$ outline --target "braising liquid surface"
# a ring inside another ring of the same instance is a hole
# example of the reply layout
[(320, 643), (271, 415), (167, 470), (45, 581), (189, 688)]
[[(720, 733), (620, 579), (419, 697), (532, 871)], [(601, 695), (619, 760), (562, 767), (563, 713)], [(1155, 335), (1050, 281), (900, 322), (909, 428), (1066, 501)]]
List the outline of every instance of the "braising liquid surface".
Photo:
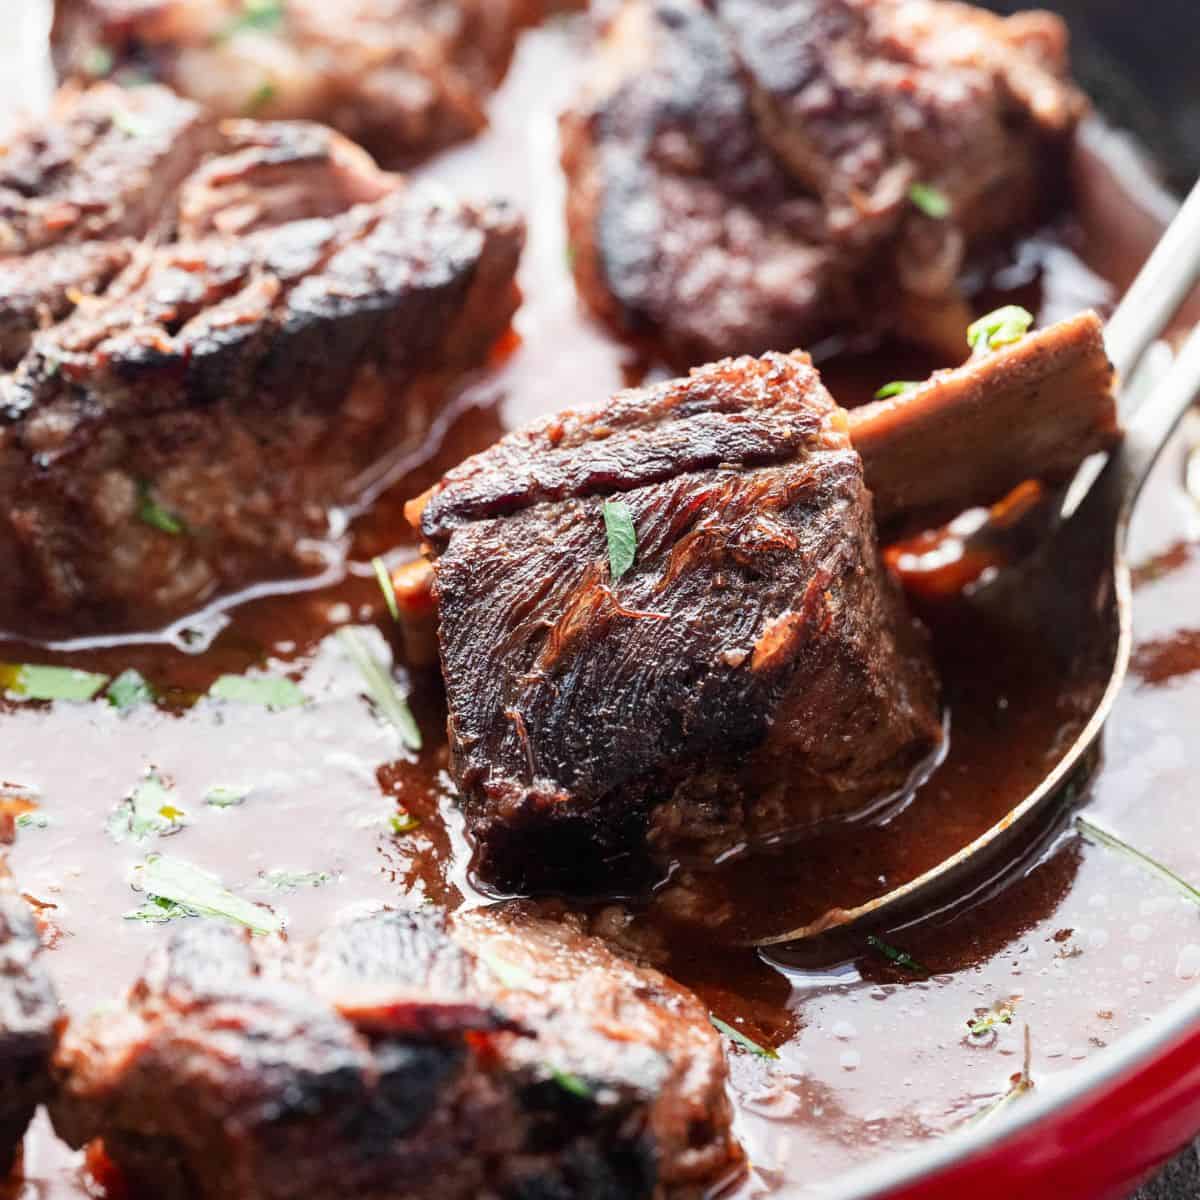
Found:
[[(415, 553), (399, 509), (447, 467), (537, 413), (596, 400), (655, 370), (581, 314), (568, 270), (555, 118), (580, 78), (578, 29), (566, 23), (527, 35), (486, 137), (417, 173), (419, 181), (514, 198), (530, 222), (516, 345), (497, 368), (465, 389), (419, 460), (396, 465), (392, 485), (352, 528), (353, 546), (343, 579), (314, 590), (295, 590), (199, 617), (169, 639), (59, 651), (0, 641), (0, 660), (54, 662), (112, 674), (135, 667), (161, 691), (164, 702), (120, 713), (105, 703), (8, 704), (0, 714), (0, 791), (12, 812), (26, 810), (8, 857), (22, 888), (42, 912), (56, 984), (74, 1014), (116, 1002), (168, 926), (126, 918), (140, 903), (129, 872), (152, 851), (185, 858), (284, 916), (288, 937), (306, 937), (348, 913), (385, 905), (490, 903), (469, 882), (469, 856), (445, 772), (444, 713), (436, 674), (399, 669), (426, 740), (420, 756), (403, 751), (395, 730), (375, 716), (337, 630), (351, 624), (381, 660), (391, 654), (389, 621), (368, 562), (380, 552), (396, 563)], [(887, 823), (854, 826), (701, 876), (680, 872), (646, 905), (598, 908), (595, 921), (697, 989), (715, 1012), (779, 1054), (773, 1060), (730, 1047), (739, 1124), (751, 1168), (731, 1195), (795, 1194), (871, 1156), (946, 1132), (982, 1113), (1007, 1091), (1029, 1028), (1035, 1082), (1070, 1069), (1153, 1017), (1200, 975), (1200, 927), (1194, 905), (1127, 860), (1060, 832), (976, 906), (885, 935), (912, 958), (910, 967), (893, 964), (858, 935), (788, 963), (769, 963), (741, 945), (748, 934), (790, 927), (911, 877), (991, 824), (1053, 764), (1078, 715), (1045, 654), (1007, 640), (950, 604), (929, 614), (949, 701), (949, 756), (908, 806)], [(1159, 468), (1134, 533), (1139, 572), (1136, 663), (1112, 723), (1092, 805), (1105, 822), (1185, 877), (1200, 881), (1200, 841), (1192, 783), (1200, 774), (1200, 623), (1200, 470), (1187, 471), (1194, 429), (1185, 429)], [(1113, 144), (1093, 129), (1080, 162), (1079, 218), (1028, 240), (994, 272), (979, 309), (1005, 298), (1033, 305), (1043, 321), (1110, 300), (1152, 237), (1156, 221), (1135, 177), (1113, 174)], [(40, 1118), (25, 1147), (24, 1179), (10, 1184), (11, 1196), (47, 1200), (98, 1194), (99, 1186)], [(855, 360), (826, 347), (826, 382), (844, 404), (863, 399), (881, 382), (938, 366), (895, 349)], [(114, 834), (112, 812), (152, 772), (184, 813), (178, 830), (141, 842)], [(221, 673), (289, 674), (309, 701), (285, 712), (198, 698)], [(391, 827), (399, 805), (420, 822), (406, 833)]]

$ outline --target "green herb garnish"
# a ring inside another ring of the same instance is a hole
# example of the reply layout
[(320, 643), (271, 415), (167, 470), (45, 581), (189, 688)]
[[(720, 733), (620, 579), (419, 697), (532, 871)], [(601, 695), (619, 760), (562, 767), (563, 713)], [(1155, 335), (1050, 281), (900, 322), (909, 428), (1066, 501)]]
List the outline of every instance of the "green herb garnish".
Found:
[(389, 816), (389, 826), (393, 835), (400, 836), (412, 832), (421, 825), (420, 819), (414, 816), (405, 809), (401, 808), (398, 812)]
[(1013, 1010), (1007, 1006), (1002, 1006), (969, 1023), (969, 1031), (972, 1036), (981, 1036), (992, 1031), (1000, 1024), (1011, 1024), (1014, 1017)]
[(245, 106), (245, 110), (248, 115), (254, 115), (270, 104), (277, 94), (278, 89), (274, 81), (267, 79), (258, 86), (248, 99)]
[(48, 818), (44, 813), (28, 811), (16, 815), (15, 824), (18, 828), (35, 828), (44, 829), (48, 827), (50, 823)]
[(608, 547), (611, 575), (614, 580), (620, 579), (633, 565), (636, 557), (637, 545), (636, 529), (628, 506), (622, 501), (604, 501), (602, 510)]
[(369, 697), (378, 708), (396, 727), (405, 746), (414, 752), (422, 749), (422, 739), (419, 727), (405, 699), (399, 692), (389, 671), (382, 666), (358, 636), (354, 629), (346, 627), (338, 631), (338, 637), (362, 675), (367, 687)]
[(156, 695), (152, 687), (138, 671), (132, 668), (124, 671), (115, 678), (108, 687), (105, 694), (110, 704), (119, 710), (124, 711), (141, 704), (154, 702)]
[(1148, 871), (1157, 875), (1169, 883), (1195, 904), (1200, 905), (1200, 890), (1160, 862), (1079, 814), (1075, 819), (1076, 827), (1085, 838), (1124, 855)]
[(259, 705), (274, 710), (288, 709), (304, 704), (307, 698), (297, 684), (286, 677), (265, 675), (261, 676), (221, 675), (210, 688), (209, 696), (229, 702)]
[(922, 386), (918, 381), (891, 381), (878, 389), (874, 394), (874, 400), (880, 400), (907, 393), (915, 390)]
[(148, 135), (151, 130), (150, 124), (136, 114), (127, 109), (119, 107), (112, 111), (112, 124), (128, 137), (140, 139)]
[(1027, 310), (1017, 305), (1006, 305), (981, 317), (968, 327), (967, 340), (975, 356), (979, 356), (999, 347), (1016, 342), (1028, 332), (1034, 321), (1034, 316)]
[(139, 497), (138, 518), (144, 523), (172, 536), (180, 536), (188, 531), (186, 525), (181, 518), (167, 509), (154, 499), (149, 484), (144, 483), (140, 486)]
[(125, 919), (145, 921), (151, 923), (165, 923), (172, 920), (199, 916), (197, 912), (164, 897), (153, 897), (138, 908), (124, 914)]
[(779, 1055), (774, 1049), (764, 1047), (755, 1042), (743, 1033), (711, 1013), (709, 1017), (711, 1023), (718, 1031), (738, 1045), (759, 1057), (773, 1060), (778, 1059)]
[(266, 872), (262, 877), (263, 882), (272, 889), (284, 891), (294, 891), (302, 887), (319, 887), (331, 881), (332, 876), (326, 871), (292, 872), (280, 868)]
[(92, 46), (83, 57), (83, 68), (85, 73), (95, 78), (104, 78), (111, 74), (115, 63), (114, 57), (111, 51), (103, 46)]
[(226, 785), (217, 785), (210, 788), (206, 793), (204, 799), (207, 805), (218, 808), (228, 808), (237, 806), (243, 803), (250, 794), (251, 788)]
[(89, 701), (109, 682), (109, 676), (63, 667), (38, 664), (0, 664), (0, 689), (20, 699), (47, 701)]
[(218, 38), (227, 39), (249, 30), (270, 31), (276, 30), (282, 25), (285, 15), (285, 0), (243, 0), (242, 11), (220, 34)]
[(570, 1094), (582, 1099), (591, 1099), (594, 1094), (592, 1087), (584, 1080), (573, 1073), (551, 1067), (551, 1077), (557, 1085)]
[(389, 613), (394, 621), (399, 622), (400, 616), (396, 594), (391, 576), (382, 558), (376, 557), (372, 559), (372, 564)]
[(243, 925), (255, 933), (268, 934), (280, 931), (283, 926), (282, 920), (268, 909), (238, 897), (226, 888), (218, 877), (183, 860), (160, 855), (152, 855), (140, 866), (135, 868), (130, 881), (147, 895), (147, 904), (125, 916), (130, 919), (147, 919), (148, 904), (155, 904), (166, 914), (155, 919), (166, 920), (176, 916), (196, 916), (223, 919)]
[(118, 805), (108, 822), (108, 831), (115, 841), (123, 841), (128, 835), (139, 841), (153, 835), (164, 836), (177, 832), (184, 824), (186, 813), (173, 802), (172, 792), (152, 770)]
[(483, 947), (476, 950), (476, 957), (485, 964), (505, 988), (512, 990), (529, 990), (536, 984), (535, 977), (528, 971), (502, 957), (489, 947)]
[(1031, 1073), (1031, 1037), (1028, 1024), (1024, 1031), (1024, 1055), (1022, 1068), (1020, 1074), (1012, 1080), (1007, 1091), (968, 1120), (967, 1124), (973, 1125), (982, 1123), (992, 1118), (1016, 1100), (1034, 1088), (1034, 1084)]
[(927, 975), (931, 972), (906, 952), (888, 943), (875, 935), (871, 935), (866, 939), (869, 946), (895, 965), (915, 973)]
[(915, 182), (910, 186), (908, 194), (911, 203), (926, 216), (936, 220), (943, 220), (951, 213), (951, 205), (949, 199), (942, 191), (931, 185)]

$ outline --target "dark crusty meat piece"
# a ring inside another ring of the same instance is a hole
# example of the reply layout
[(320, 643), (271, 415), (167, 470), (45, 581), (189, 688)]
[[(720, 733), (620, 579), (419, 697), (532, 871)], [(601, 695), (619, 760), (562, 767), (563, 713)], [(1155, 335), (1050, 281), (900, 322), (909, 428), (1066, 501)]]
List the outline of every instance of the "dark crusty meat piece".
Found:
[(216, 129), (197, 106), (155, 86), (125, 91), (105, 82), (83, 91), (73, 86), (60, 91), (48, 116), (20, 127), (0, 149), (0, 370), (15, 366), (37, 330), (70, 314), (79, 297), (101, 292), (128, 261), (132, 249), (127, 240), (170, 227), (169, 202), (183, 179), (216, 144)]
[(18, 257), (0, 258), (0, 369), (12, 369), (27, 351), (35, 332), (71, 314), (81, 296), (91, 296), (103, 291), (130, 260), (133, 244), (126, 240), (75, 244), (70, 243)]
[(127, 1013), (102, 1015), (69, 1032), (55, 1061), (60, 1088), (51, 1112), (58, 1132), (76, 1146), (98, 1136), (138, 1193), (162, 1200), (427, 1200), (533, 1200), (545, 1197), (604, 1200), (657, 1196), (659, 1183), (707, 1177), (733, 1160), (722, 1051), (697, 1001), (654, 972), (624, 964), (593, 939), (545, 923), (473, 914), (458, 932), (434, 912), (381, 914), (337, 927), (299, 953), (260, 948), (226, 927), (196, 926), (179, 931), (131, 991)]
[[(621, 393), (607, 404), (538, 421), (450, 472), (425, 501), (419, 526), (434, 556), (441, 657), (448, 698), (452, 763), (483, 880), (499, 889), (593, 891), (673, 857), (710, 859), (740, 844), (854, 812), (904, 788), (941, 740), (936, 684), (925, 645), (879, 559), (869, 493), (841, 411), (827, 394), (806, 354), (725, 361), (649, 389)], [(619, 496), (637, 529), (636, 562), (620, 580), (611, 576), (602, 506)]]
[(0, 880), (0, 1176), (7, 1176), (28, 1124), (37, 1106), (47, 1099), (50, 1088), (49, 1065), (61, 1024), (58, 1003), (48, 976), (39, 958), (41, 945), (31, 910), (6, 876)]
[(305, 121), (276, 121), (230, 120), (221, 124), (222, 152), (205, 162), (184, 181), (179, 194), (177, 236), (185, 241), (214, 233), (238, 235), (291, 221), (333, 216), (361, 203), (374, 202), (401, 185), (401, 177), (381, 171), (366, 152), (328, 127)]
[(252, 6), (232, 0), (58, 0), (53, 37), (60, 71), (71, 78), (116, 70), (118, 76), (148, 72), (222, 116), (317, 119), (338, 128), (390, 166), (411, 162), (441, 147), (479, 132), (486, 125), (485, 102), (505, 74), (520, 28), (539, 19), (548, 6), (544, 0), (296, 0)]
[(516, 308), (514, 273), (523, 237), (521, 223), (504, 207), (443, 204), (404, 190), (335, 218), (293, 223), (236, 240), (221, 238), (167, 246), (138, 256), (105, 295), (39, 336), (12, 376), (0, 380), (0, 556), (9, 565), (0, 627), (22, 628), (39, 619), (71, 629), (154, 626), (213, 595), (256, 580), (298, 573), (313, 565), (311, 539), (325, 534), (327, 509), (354, 499), (361, 475), (389, 452), (423, 435), (450, 379), (481, 364)]
[(1066, 80), (1066, 28), (1051, 14), (1027, 13), (1006, 19), (946, 0), (623, 0), (604, 30), (596, 67), (579, 105), (564, 120), (564, 160), (571, 182), (568, 211), (577, 277), (587, 301), (621, 329), (656, 336), (677, 356), (692, 359), (811, 343), (824, 333), (842, 330), (893, 331), (953, 352), (969, 316), (957, 285), (970, 248), (1023, 226), (1059, 197), (1068, 140), (1085, 105)]
[(124, 90), (107, 83), (81, 91), (69, 87), (60, 92), (50, 116), (22, 128), (0, 150), (0, 255), (24, 255), (49, 246), (144, 235), (155, 225), (181, 181), (216, 144), (216, 129), (199, 106), (157, 86)]

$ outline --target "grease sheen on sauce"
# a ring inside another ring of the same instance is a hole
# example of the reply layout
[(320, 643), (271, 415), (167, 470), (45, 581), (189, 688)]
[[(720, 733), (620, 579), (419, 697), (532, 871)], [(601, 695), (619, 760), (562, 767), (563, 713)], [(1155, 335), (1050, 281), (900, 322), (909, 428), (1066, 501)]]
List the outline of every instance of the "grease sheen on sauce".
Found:
[[(402, 751), (396, 732), (373, 716), (354, 670), (332, 633), (345, 623), (389, 625), (368, 561), (372, 555), (412, 556), (399, 506), (455, 462), (534, 414), (604, 398), (647, 366), (581, 314), (567, 267), (555, 115), (579, 80), (579, 44), (569, 23), (528, 34), (494, 107), (492, 131), (416, 174), (420, 182), (512, 197), (530, 222), (517, 344), (498, 368), (463, 390), (420, 462), (397, 465), (395, 484), (355, 526), (346, 578), (323, 588), (259, 599), (199, 622), (193, 646), (158, 642), (60, 654), (0, 641), (0, 659), (58, 661), (114, 673), (134, 665), (168, 694), (169, 705), (119, 714), (106, 705), (9, 706), (0, 716), (0, 781), (37, 790), (46, 826), (21, 828), (9, 858), (22, 889), (42, 907), (51, 947), (47, 959), (70, 1012), (83, 1013), (117, 999), (165, 928), (122, 919), (138, 900), (126, 877), (145, 852), (161, 849), (217, 871), (228, 885), (284, 914), (289, 937), (307, 937), (339, 917), (380, 904), (485, 904), (468, 879), (468, 855), (446, 776), (442, 702), (436, 677), (401, 671), (426, 738), (419, 757)], [(872, 1156), (952, 1130), (1001, 1096), (1020, 1063), (1024, 1026), (1031, 1030), (1035, 1080), (1063, 1073), (1150, 1019), (1200, 976), (1200, 924), (1195, 907), (1118, 857), (1060, 835), (976, 907), (888, 935), (934, 972), (927, 980), (904, 973), (854, 939), (830, 952), (772, 967), (737, 944), (766, 919), (777, 929), (912, 876), (992, 822), (1052, 764), (1074, 716), (1037, 647), (1016, 646), (951, 610), (931, 618), (953, 721), (950, 755), (909, 806), (885, 825), (863, 825), (727, 867), (707, 880), (677, 877), (643, 910), (596, 914), (698, 991), (717, 1014), (779, 1050), (775, 1061), (731, 1050), (732, 1083), (751, 1170), (730, 1195), (795, 1194)], [(1186, 428), (1159, 466), (1134, 530), (1134, 561), (1144, 563), (1134, 609), (1139, 652), (1112, 722), (1092, 804), (1107, 823), (1188, 878), (1200, 879), (1200, 830), (1190, 784), (1200, 773), (1200, 618), (1199, 506), (1184, 487), (1190, 433)], [(1024, 242), (995, 280), (994, 297), (1033, 303), (1044, 321), (1111, 298), (1135, 265), (1155, 222), (1094, 150), (1079, 161), (1086, 203), (1079, 222)], [(188, 818), (179, 833), (141, 846), (111, 841), (104, 824), (113, 807), (151, 769), (167, 780)], [(80, 1159), (55, 1140), (42, 1117), (27, 1140), (24, 1177), (6, 1190), (13, 1198), (57, 1200), (98, 1194)], [(284, 713), (191, 700), (221, 674), (256, 667), (293, 674), (313, 703)], [(895, 349), (863, 360), (833, 354), (825, 364), (828, 386), (846, 404), (865, 398), (878, 383), (938, 365)], [(323, 886), (273, 891), (264, 878), (272, 871), (327, 872)], [(975, 1038), (967, 1024), (997, 1003), (1012, 1006), (1016, 1020)], [(247, 791), (243, 804), (218, 810), (203, 800), (214, 785)], [(421, 820), (415, 831), (396, 838), (387, 824), (398, 803)]]

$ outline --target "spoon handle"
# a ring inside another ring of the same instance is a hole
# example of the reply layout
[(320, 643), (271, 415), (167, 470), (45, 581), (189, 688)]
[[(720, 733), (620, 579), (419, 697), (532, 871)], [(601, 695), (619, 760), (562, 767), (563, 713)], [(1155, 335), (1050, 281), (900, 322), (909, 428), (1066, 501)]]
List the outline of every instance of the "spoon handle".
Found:
[(1120, 376), (1127, 381), (1150, 344), (1159, 337), (1200, 278), (1200, 184), (1198, 180), (1106, 325), (1106, 342), (1110, 356)]
[(1164, 446), (1177, 425), (1200, 394), (1200, 323), (1190, 333), (1169, 370), (1130, 420), (1126, 432), (1123, 453), (1123, 487), (1128, 503), (1132, 504)]

